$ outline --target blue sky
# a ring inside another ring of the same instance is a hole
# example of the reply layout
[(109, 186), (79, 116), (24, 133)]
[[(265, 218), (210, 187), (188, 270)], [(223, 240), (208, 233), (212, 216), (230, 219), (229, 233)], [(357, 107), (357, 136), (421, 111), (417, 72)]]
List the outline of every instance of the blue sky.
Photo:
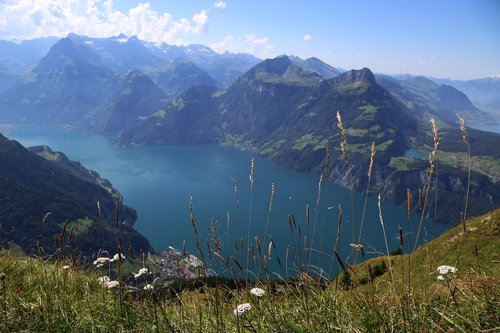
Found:
[(0, 39), (28, 39), (48, 35), (65, 36), (69, 31), (95, 37), (105, 37), (122, 33), (153, 41), (165, 41), (170, 44), (184, 44), (195, 43), (208, 45), (218, 52), (248, 52), (262, 58), (272, 57), (282, 54), (293, 54), (304, 58), (315, 56), (334, 66), (346, 69), (368, 67), (377, 72), (393, 74), (407, 73), (458, 79), (468, 79), (500, 75), (500, 1), (494, 0), (363, 0), (312, 0), (308, 1), (262, 0), (152, 0), (148, 1), (102, 0), (55, 0), (45, 1), (23, 0), (0, 0)]

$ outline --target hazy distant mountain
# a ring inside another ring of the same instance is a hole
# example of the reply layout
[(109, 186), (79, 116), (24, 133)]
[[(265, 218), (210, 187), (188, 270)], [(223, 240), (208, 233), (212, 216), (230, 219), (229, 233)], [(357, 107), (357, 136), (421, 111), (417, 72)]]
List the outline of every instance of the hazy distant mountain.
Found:
[[(68, 242), (67, 234), (72, 233), (71, 245), (76, 254), (94, 255), (101, 247), (114, 254), (119, 234), (125, 250), (130, 245), (137, 254), (140, 250), (149, 251), (150, 245), (146, 238), (131, 228), (137, 217), (135, 210), (123, 205), (119, 211), (119, 231), (115, 224), (116, 200), (121, 200), (120, 195), (107, 180), (100, 178), (97, 173), (86, 169), (76, 162), (70, 161), (63, 153), (51, 151), (48, 147), (34, 147), (31, 152), (15, 141), (11, 141), (0, 134), (0, 194), (3, 199), (0, 208), (0, 245), (4, 247), (8, 241), (18, 245), (28, 254), (39, 253), (38, 248), (42, 248), (45, 254), (53, 254), (55, 250), (55, 239), (61, 232), (65, 220), (68, 220), (63, 246)], [(100, 202), (102, 222), (97, 207), (97, 202)]]
[(227, 52), (221, 55), (215, 52), (208, 47), (203, 45), (174, 46), (163, 43), (159, 44), (143, 42), (151, 53), (162, 59), (169, 61), (181, 58), (189, 60), (199, 67), (204, 70), (213, 78), (222, 85), (227, 87), (247, 71), (261, 60), (249, 54), (241, 53), (235, 54)]
[(50, 48), (59, 38), (54, 37), (47, 37), (30, 40), (19, 43), (8, 41), (0, 40), (0, 94), (11, 86), (25, 74), (26, 74), (39, 63), (40, 59), (47, 53)]
[(153, 55), (143, 44), (138, 38), (134, 36), (129, 38), (122, 34), (118, 36), (106, 38), (92, 38), (71, 33), (66, 37), (76, 44), (84, 45), (98, 55), (100, 64), (115, 72), (126, 72), (130, 70), (141, 70), (148, 67), (157, 65), (161, 63), (161, 59)]
[(21, 75), (27, 73), (36, 66), (42, 57), (45, 56), (50, 48), (60, 38), (54, 37), (46, 37), (23, 41), (20, 43), (10, 41), (0, 40), (0, 72)]
[(323, 77), (328, 79), (339, 75), (345, 71), (338, 69), (327, 64), (316, 57), (312, 57), (304, 60), (298, 57), (294, 56), (289, 56), (289, 59), (295, 64), (303, 68), (312, 72), (316, 72)]
[(486, 78), (471, 80), (455, 80), (431, 78), (433, 81), (444, 84), (450, 85), (464, 92), (477, 106), (500, 110), (500, 88), (500, 77), (490, 77)]
[(157, 67), (147, 73), (159, 88), (160, 88), (164, 91), (168, 98), (172, 98), (191, 87), (199, 85), (205, 85), (217, 87), (221, 85), (203, 70), (190, 61), (180, 58), (181, 59), (174, 60), (161, 67)]
[(457, 120), (456, 113), (462, 115), (468, 123), (474, 124), (489, 123), (494, 122), (493, 118), (485, 112), (481, 111), (475, 107), (464, 93), (451, 86), (443, 84), (438, 84), (424, 77), (407, 77), (399, 79), (383, 75), (377, 75), (377, 81), (385, 88), (410, 109), (420, 113), (435, 116), (447, 121), (456, 122)]
[(126, 74), (115, 73), (104, 66), (101, 56), (94, 51), (84, 43), (80, 43), (72, 38), (64, 38), (55, 44), (30, 75), (15, 84), (2, 94), (0, 98), (0, 121), (57, 124), (68, 124), (112, 135), (121, 130), (127, 123), (152, 113), (161, 111), (161, 104), (166, 102), (167, 98), (161, 89), (156, 86), (147, 76), (139, 72), (131, 71)]

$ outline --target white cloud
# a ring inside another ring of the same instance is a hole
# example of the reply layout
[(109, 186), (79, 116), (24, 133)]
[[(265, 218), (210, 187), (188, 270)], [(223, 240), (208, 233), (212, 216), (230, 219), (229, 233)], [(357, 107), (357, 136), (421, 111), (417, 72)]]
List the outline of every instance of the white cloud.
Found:
[(237, 45), (237, 39), (235, 36), (229, 35), (224, 38), (223, 41), (216, 43), (211, 44), (210, 47), (213, 50), (218, 53), (223, 53), (226, 51), (234, 53), (240, 52)]
[(312, 36), (309, 34), (305, 34), (303, 38), (305, 40), (303, 41), (308, 41), (312, 40)]
[(214, 8), (220, 9), (224, 9), (226, 7), (226, 3), (222, 1), (216, 1), (214, 4)]
[(268, 41), (268, 39), (267, 37), (257, 38), (258, 37), (254, 34), (244, 34), (244, 36), (247, 42), (248, 42), (255, 45), (266, 45)]
[(62, 37), (71, 32), (94, 37), (106, 37), (123, 33), (130, 36), (135, 35), (141, 39), (158, 42), (163, 41), (172, 44), (182, 43), (182, 35), (206, 33), (208, 29), (208, 20), (207, 9), (194, 14), (190, 20), (186, 18), (174, 19), (171, 13), (160, 13), (152, 9), (148, 2), (140, 3), (125, 13), (115, 9), (112, 0), (49, 0), (45, 1), (29, 0), (0, 0), (0, 38), (9, 40), (14, 39), (20, 40), (46, 36), (55, 36)]
[(227, 35), (221, 42), (211, 44), (210, 46), (215, 52), (222, 53), (226, 51), (234, 53), (249, 53), (254, 55), (260, 58), (267, 58), (274, 57), (277, 55), (274, 49), (274, 46), (269, 43), (268, 37), (257, 37), (257, 35), (253, 33), (245, 34), (242, 36)]

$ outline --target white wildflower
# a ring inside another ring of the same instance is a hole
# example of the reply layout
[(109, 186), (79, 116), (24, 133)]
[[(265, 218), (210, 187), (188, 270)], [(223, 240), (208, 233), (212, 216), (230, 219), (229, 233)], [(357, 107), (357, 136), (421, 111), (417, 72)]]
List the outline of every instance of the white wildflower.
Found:
[(143, 288), (145, 290), (153, 290), (154, 288), (154, 286), (150, 284), (146, 284)]
[(107, 276), (103, 276), (98, 278), (99, 283), (103, 286), (108, 286), (106, 285), (110, 282), (110, 278)]
[(107, 284), (107, 288), (110, 289), (112, 289), (119, 286), (119, 282), (115, 280), (111, 281), (110, 280)]
[(451, 273), (455, 273), (459, 270), (458, 269), (452, 266), (444, 265), (442, 265), (438, 267), (437, 270), (440, 275), (445, 275), (451, 272)]
[(112, 262), (117, 261), (121, 258), (121, 260), (127, 259), (126, 258), (123, 254), (119, 253), (116, 253), (111, 260), (108, 261)]
[(109, 261), (110, 261), (110, 259), (106, 257), (98, 257), (93, 263), (94, 266), (95, 264), (98, 268), (105, 264)]
[(68, 269), (71, 267), (67, 265), (66, 265), (62, 267), (64, 270)]
[(445, 279), (443, 275), (438, 275), (437, 278), (437, 280), (442, 281), (446, 280)]
[(149, 273), (147, 268), (142, 268), (137, 272), (139, 273), (133, 273), (135, 279), (136, 279), (145, 274), (148, 274)]
[(246, 312), (250, 310), (251, 310), (252, 307), (251, 304), (247, 303), (242, 303), (244, 304), (239, 304), (235, 310), (233, 311), (234, 315), (239, 316), (243, 315)]
[(250, 293), (257, 297), (262, 297), (265, 293), (266, 292), (262, 289), (260, 288), (255, 287), (257, 288), (252, 288), (250, 291)]

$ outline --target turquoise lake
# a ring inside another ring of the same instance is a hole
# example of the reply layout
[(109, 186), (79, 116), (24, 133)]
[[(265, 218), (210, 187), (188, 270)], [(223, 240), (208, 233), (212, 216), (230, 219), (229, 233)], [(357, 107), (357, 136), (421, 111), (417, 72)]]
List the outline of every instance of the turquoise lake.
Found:
[[(251, 218), (251, 240), (258, 234), (262, 239), (269, 219), (269, 232), (277, 245), (271, 256), (270, 267), (284, 275), (293, 273), (292, 254), (306, 263), (308, 256), (303, 248), (303, 236), (308, 234), (309, 245), (314, 249), (311, 263), (329, 270), (337, 228), (339, 206), (342, 207), (344, 217), (338, 251), (344, 259), (351, 257), (353, 217), (351, 211), (351, 191), (331, 183), (323, 184), (319, 206), (316, 211), (318, 183), (319, 177), (304, 173), (297, 173), (259, 158), (253, 154), (215, 145), (119, 147), (115, 145), (113, 140), (93, 133), (61, 127), (30, 126), (0, 127), (0, 132), (11, 139), (15, 139), (25, 146), (48, 145), (54, 150), (63, 152), (71, 159), (79, 161), (86, 167), (97, 171), (103, 178), (107, 178), (124, 197), (124, 203), (138, 210), (138, 220), (134, 227), (147, 237), (157, 252), (171, 246), (180, 249), (185, 239), (188, 251), (197, 254), (188, 207), (191, 196), (203, 248), (206, 252), (205, 240), (211, 221), (216, 221), (221, 246), (227, 245), (232, 254), (238, 257), (234, 243), (247, 242), (248, 222)], [(408, 231), (406, 210), (382, 200), (383, 217), (390, 250), (398, 249), (398, 224), (402, 227), (406, 236), (409, 232), (413, 243), (420, 218), (414, 215)], [(377, 202), (375, 196), (368, 199), (362, 243), (366, 248), (367, 256), (375, 256), (386, 252), (381, 226), (379, 222)], [(424, 240), (430, 240), (445, 231), (449, 226), (435, 223), (425, 219), (423, 236)], [(364, 196), (354, 193), (354, 244), (357, 240)], [(255, 157), (255, 179), (253, 197), (251, 201), (249, 181), (251, 157)], [(292, 235), (289, 225), (288, 214), (294, 212), (297, 228)], [(275, 197), (270, 215), (268, 211), (272, 182), (276, 186)], [(306, 204), (310, 205), (310, 225), (306, 225), (305, 211)], [(239, 197), (237, 202), (231, 177), (236, 179)], [(269, 240), (265, 241), (262, 251), (267, 253)], [(280, 256), (282, 265), (277, 265), (276, 254)], [(302, 238), (298, 240), (298, 228), (300, 224)], [(227, 219), (228, 213), (230, 218), (228, 229)], [(320, 243), (322, 255), (319, 259)]]

